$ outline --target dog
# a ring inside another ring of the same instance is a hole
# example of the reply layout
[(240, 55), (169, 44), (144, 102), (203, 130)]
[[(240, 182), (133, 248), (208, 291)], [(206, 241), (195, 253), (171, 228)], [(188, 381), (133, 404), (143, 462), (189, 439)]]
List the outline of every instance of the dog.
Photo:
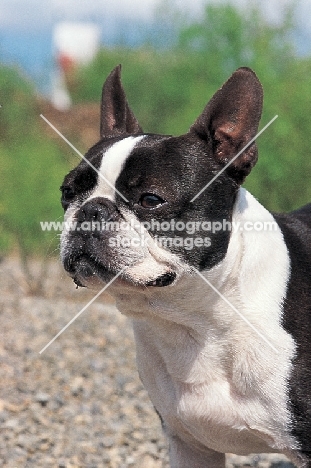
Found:
[[(263, 92), (259, 79), (250, 68), (239, 68), (215, 94), (187, 133), (179, 137), (144, 133), (128, 103), (121, 80), (121, 67), (117, 66), (104, 82), (101, 105), (100, 141), (87, 152), (85, 158), (65, 178), (61, 188), (66, 221), (76, 228), (64, 230), (61, 237), (61, 257), (65, 269), (77, 285), (99, 290), (109, 284), (109, 292), (115, 297), (117, 308), (132, 319), (137, 352), (137, 364), (140, 377), (160, 418), (169, 443), (170, 465), (175, 468), (224, 468), (226, 453), (247, 454), (265, 452), (283, 453), (299, 468), (311, 466), (311, 204), (288, 214), (271, 214), (241, 185), (257, 161), (258, 152), (255, 141), (262, 110)], [(267, 225), (274, 228), (258, 230), (258, 224)]]

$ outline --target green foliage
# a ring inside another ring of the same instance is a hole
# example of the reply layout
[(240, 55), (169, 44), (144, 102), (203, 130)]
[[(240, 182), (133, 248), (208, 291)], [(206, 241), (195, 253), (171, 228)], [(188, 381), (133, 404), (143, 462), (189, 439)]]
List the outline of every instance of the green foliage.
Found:
[(59, 204), (59, 195), (58, 190), (64, 174), (68, 169), (57, 145), (46, 138), (39, 112), (36, 106), (35, 94), (33, 88), (16, 70), (4, 67), (0, 67), (0, 87), (1, 99), (0, 120), (1, 135), (0, 154), (1, 161), (0, 172), (1, 187), (0, 198), (0, 250), (18, 247), (22, 256), (26, 256), (31, 253), (40, 254), (46, 254), (52, 251), (58, 244), (55, 233), (42, 233), (39, 221), (52, 220), (62, 215), (62, 211)]

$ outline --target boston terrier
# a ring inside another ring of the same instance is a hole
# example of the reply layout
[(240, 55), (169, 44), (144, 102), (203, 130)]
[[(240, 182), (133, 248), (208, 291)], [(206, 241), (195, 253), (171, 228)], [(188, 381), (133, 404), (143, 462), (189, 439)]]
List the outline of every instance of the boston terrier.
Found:
[(81, 163), (65, 177), (61, 190), (67, 228), (61, 236), (61, 256), (64, 267), (76, 284), (100, 290), (108, 285), (119, 310), (132, 319), (136, 344), (139, 375), (161, 420), (169, 445), (171, 468), (224, 468), (226, 453), (245, 454), (275, 451), (284, 454), (298, 467), (311, 467), (311, 204), (288, 214), (271, 214), (241, 185), (257, 161), (256, 133), (261, 115), (263, 95), (261, 84), (253, 71), (247, 68), (239, 68), (215, 94), (187, 133), (179, 137), (144, 133), (129, 105), (121, 81), (120, 66), (113, 70), (104, 84), (101, 104), (100, 141), (88, 151)]

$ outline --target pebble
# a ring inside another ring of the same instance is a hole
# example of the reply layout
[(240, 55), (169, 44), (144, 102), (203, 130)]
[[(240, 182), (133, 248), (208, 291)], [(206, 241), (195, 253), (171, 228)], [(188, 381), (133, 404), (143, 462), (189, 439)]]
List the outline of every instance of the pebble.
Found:
[[(46, 294), (41, 296), (25, 295), (20, 284), (21, 273), (18, 261), (13, 258), (2, 261), (0, 274), (1, 356), (0, 420), (2, 429), (0, 433), (0, 460), (4, 468), (169, 468), (167, 444), (162, 432), (160, 421), (139, 379), (135, 361), (135, 347), (130, 322), (116, 310), (110, 296), (103, 294), (78, 318), (41, 354), (38, 353), (93, 297), (93, 293), (83, 289), (77, 290), (63, 272), (58, 262), (51, 260), (45, 284)], [(228, 455), (226, 468), (289, 468), (293, 466), (287, 462), (285, 457), (273, 454), (247, 457)], [(39, 272), (41, 265), (34, 263), (32, 269)]]
[(43, 406), (46, 406), (50, 399), (50, 397), (49, 395), (45, 393), (40, 393), (40, 392), (36, 394), (35, 399), (38, 402)]

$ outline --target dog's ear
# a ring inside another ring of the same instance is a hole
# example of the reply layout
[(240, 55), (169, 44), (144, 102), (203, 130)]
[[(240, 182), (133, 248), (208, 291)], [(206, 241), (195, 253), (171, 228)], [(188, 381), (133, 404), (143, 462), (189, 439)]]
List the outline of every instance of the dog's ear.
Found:
[(100, 134), (101, 138), (108, 137), (113, 137), (131, 134), (136, 134), (143, 133), (141, 128), (137, 120), (129, 106), (126, 97), (121, 81), (121, 65), (119, 65), (109, 75), (104, 84), (102, 92), (100, 126)]
[[(190, 132), (195, 132), (199, 137), (212, 145), (214, 156), (218, 162), (224, 166), (240, 152), (245, 145), (256, 135), (261, 115), (262, 108), (263, 94), (262, 87), (255, 73), (250, 68), (239, 68), (229, 79), (216, 93), (212, 98), (196, 121), (190, 129)], [(252, 143), (245, 151), (228, 166), (227, 173), (239, 183), (242, 183), (255, 164), (258, 156), (256, 144)]]

